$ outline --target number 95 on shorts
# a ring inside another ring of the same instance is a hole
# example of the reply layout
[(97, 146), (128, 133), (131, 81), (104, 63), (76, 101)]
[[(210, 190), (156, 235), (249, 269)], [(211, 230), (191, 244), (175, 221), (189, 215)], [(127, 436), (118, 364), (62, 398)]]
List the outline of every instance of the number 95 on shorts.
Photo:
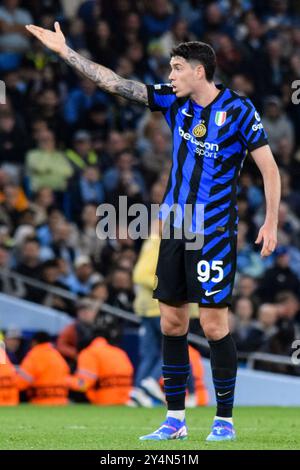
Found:
[(185, 241), (181, 239), (161, 239), (153, 297), (162, 301), (183, 302), (190, 302), (197, 303), (201, 306), (220, 308), (231, 305), (232, 292), (236, 268), (236, 236), (228, 237), (228, 235), (215, 234), (215, 237), (205, 238), (203, 245), (199, 250), (187, 250)]

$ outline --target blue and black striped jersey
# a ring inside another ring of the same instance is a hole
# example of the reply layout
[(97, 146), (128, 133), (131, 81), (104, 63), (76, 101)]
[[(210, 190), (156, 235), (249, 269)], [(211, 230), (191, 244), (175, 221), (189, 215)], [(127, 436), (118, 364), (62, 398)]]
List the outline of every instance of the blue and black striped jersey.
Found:
[[(204, 207), (204, 234), (208, 235), (214, 232), (219, 227), (229, 235), (235, 233), (238, 219), (237, 214), (236, 198), (238, 177), (248, 150), (251, 151), (269, 143), (259, 115), (249, 98), (239, 96), (236, 92), (222, 86), (217, 87), (221, 90), (214, 101), (205, 107), (200, 106), (187, 97), (183, 98), (177, 98), (170, 85), (165, 84), (147, 85), (149, 106), (152, 111), (162, 111), (171, 129), (173, 138), (173, 162), (163, 203), (170, 208), (176, 204), (180, 205), (183, 214), (187, 204), (194, 206), (202, 203)], [(191, 230), (195, 233), (197, 227), (195, 211), (193, 216)], [(173, 225), (180, 227), (182, 223), (182, 216), (177, 216)]]

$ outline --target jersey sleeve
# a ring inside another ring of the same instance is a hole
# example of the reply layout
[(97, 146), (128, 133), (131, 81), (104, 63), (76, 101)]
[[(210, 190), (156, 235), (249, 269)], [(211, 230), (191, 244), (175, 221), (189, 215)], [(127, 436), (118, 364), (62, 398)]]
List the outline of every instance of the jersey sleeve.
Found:
[(239, 126), (239, 131), (243, 142), (245, 146), (250, 152), (258, 148), (268, 144), (268, 140), (267, 135), (265, 131), (259, 114), (256, 110), (252, 102), (248, 99), (244, 101), (244, 111), (241, 116)]
[(170, 107), (175, 101), (177, 99), (175, 93), (174, 93), (171, 85), (167, 84), (157, 84), (153, 85), (146, 85), (147, 89), (149, 107), (151, 111), (160, 111), (166, 113)]

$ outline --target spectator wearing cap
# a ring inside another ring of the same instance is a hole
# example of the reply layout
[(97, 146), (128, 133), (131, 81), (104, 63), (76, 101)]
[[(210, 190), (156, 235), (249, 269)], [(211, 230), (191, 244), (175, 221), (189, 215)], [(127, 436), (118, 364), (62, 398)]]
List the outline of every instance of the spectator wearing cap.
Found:
[(72, 148), (67, 150), (65, 154), (67, 158), (71, 164), (76, 174), (84, 170), (87, 166), (99, 164), (99, 159), (97, 153), (93, 150), (92, 146), (91, 135), (88, 131), (84, 130), (79, 130), (74, 134)]
[(73, 371), (75, 367), (79, 351), (88, 345), (92, 338), (92, 327), (95, 321), (95, 319), (101, 305), (100, 302), (87, 298), (82, 298), (77, 303), (75, 308), (76, 312), (76, 320), (72, 323), (66, 326), (59, 334), (56, 345), (58, 350), (66, 360)]
[(88, 256), (82, 255), (76, 258), (74, 263), (75, 273), (74, 277), (67, 279), (66, 284), (70, 291), (78, 295), (84, 296), (89, 294), (93, 284), (103, 279), (102, 275), (96, 272), (93, 267), (91, 260)]
[(280, 291), (290, 290), (297, 296), (299, 296), (300, 290), (300, 282), (289, 266), (290, 260), (287, 247), (283, 246), (278, 246), (275, 251), (275, 266), (266, 271), (264, 276), (261, 281), (258, 290), (258, 294), (263, 302), (274, 302), (276, 296)]
[(295, 143), (294, 129), (292, 124), (290, 120), (283, 111), (282, 106), (282, 102), (280, 98), (276, 96), (269, 96), (265, 99), (264, 108), (264, 112), (262, 118), (262, 122), (267, 133), (268, 137), (269, 144), (274, 154), (278, 154), (278, 145), (280, 140), (285, 137), (293, 144)]

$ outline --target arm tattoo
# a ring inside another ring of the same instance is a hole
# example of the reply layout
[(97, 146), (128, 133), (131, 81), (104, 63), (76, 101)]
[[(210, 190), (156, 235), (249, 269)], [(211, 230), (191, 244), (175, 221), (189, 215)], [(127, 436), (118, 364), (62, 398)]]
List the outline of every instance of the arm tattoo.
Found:
[(85, 58), (68, 47), (67, 54), (64, 58), (67, 63), (94, 82), (101, 88), (106, 91), (113, 94), (119, 95), (130, 100), (138, 102), (143, 104), (148, 105), (148, 101), (146, 85), (132, 80), (124, 79), (111, 70), (101, 65), (99, 65)]

